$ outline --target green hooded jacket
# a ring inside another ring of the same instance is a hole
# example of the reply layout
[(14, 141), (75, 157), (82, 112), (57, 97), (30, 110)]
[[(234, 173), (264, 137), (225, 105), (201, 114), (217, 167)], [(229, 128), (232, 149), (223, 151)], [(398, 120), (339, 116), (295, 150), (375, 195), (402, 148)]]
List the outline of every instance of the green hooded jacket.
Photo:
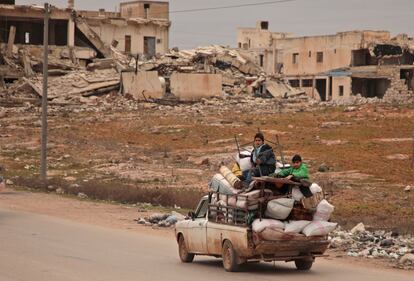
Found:
[(291, 167), (287, 169), (284, 169), (278, 173), (278, 176), (282, 177), (286, 177), (290, 175), (292, 175), (297, 178), (302, 179), (309, 179), (309, 173), (308, 169), (306, 165), (302, 163), (298, 169)]

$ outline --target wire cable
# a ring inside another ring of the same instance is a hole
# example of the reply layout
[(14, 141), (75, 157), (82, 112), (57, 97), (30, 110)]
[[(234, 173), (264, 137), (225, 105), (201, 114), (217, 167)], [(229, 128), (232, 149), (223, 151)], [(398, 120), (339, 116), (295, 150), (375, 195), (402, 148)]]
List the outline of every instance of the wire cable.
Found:
[(168, 13), (172, 14), (177, 13), (182, 13), (195, 12), (204, 11), (217, 10), (228, 9), (244, 7), (257, 6), (270, 5), (274, 4), (292, 2), (297, 1), (295, 0), (279, 0), (275, 1), (270, 1), (255, 3), (251, 3), (235, 5), (222, 6), (214, 7), (203, 8), (191, 9), (181, 10), (171, 11)]

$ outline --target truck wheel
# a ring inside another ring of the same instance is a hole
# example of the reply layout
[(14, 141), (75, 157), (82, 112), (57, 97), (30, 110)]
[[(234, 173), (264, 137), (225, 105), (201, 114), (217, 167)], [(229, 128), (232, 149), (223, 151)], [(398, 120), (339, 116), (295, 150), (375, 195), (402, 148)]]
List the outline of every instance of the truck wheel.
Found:
[(188, 250), (185, 243), (184, 236), (180, 234), (178, 243), (179, 249), (179, 254), (181, 261), (185, 263), (189, 263), (193, 261), (194, 257), (194, 254), (188, 252)]
[(305, 271), (310, 270), (313, 264), (314, 260), (310, 259), (298, 259), (300, 260), (295, 260), (295, 265), (298, 270), (302, 270)]
[(238, 270), (239, 269), (239, 265), (237, 262), (237, 254), (233, 247), (231, 242), (227, 240), (226, 240), (223, 245), (222, 252), (223, 266), (226, 271), (230, 272), (234, 272)]

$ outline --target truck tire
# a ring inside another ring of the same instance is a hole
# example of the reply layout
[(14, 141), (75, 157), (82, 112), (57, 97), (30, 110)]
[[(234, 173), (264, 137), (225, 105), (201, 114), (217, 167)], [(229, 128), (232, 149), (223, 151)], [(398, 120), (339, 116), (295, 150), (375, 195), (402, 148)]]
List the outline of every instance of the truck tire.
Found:
[(194, 254), (188, 252), (188, 250), (183, 235), (180, 235), (179, 238), (178, 242), (179, 254), (180, 258), (183, 263), (190, 263), (192, 262), (194, 258)]
[(238, 271), (239, 267), (239, 265), (237, 261), (237, 254), (233, 247), (231, 242), (227, 239), (223, 244), (222, 252), (223, 266), (226, 271), (230, 272), (234, 272)]
[(298, 270), (305, 271), (310, 270), (313, 264), (314, 260), (312, 259), (298, 259), (300, 260), (295, 260), (295, 265), (297, 269)]

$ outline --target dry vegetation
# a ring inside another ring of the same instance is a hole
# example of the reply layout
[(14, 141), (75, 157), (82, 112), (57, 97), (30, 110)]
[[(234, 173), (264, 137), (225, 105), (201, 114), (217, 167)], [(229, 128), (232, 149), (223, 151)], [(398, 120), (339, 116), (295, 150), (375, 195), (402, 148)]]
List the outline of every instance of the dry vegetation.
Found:
[[(233, 139), (236, 133), (244, 144), (249, 142), (259, 127), (272, 142), (278, 133), (288, 157), (298, 151), (309, 165), (314, 179), (323, 184), (336, 208), (334, 219), (349, 227), (361, 220), (372, 227), (395, 228), (405, 231), (414, 231), (414, 191), (404, 192), (406, 185), (414, 185), (414, 170), (410, 166), (413, 148), (414, 118), (414, 106), (363, 105), (350, 112), (344, 112), (344, 108), (319, 108), (311, 111), (282, 113), (260, 112), (235, 112), (230, 105), (216, 110), (205, 109), (201, 106), (159, 107), (148, 104), (141, 104), (138, 111), (75, 112), (59, 110), (50, 117), (49, 144), (49, 168), (50, 176), (49, 189), (60, 187), (70, 193), (85, 192), (89, 197), (130, 203), (139, 202), (150, 202), (165, 205), (177, 205), (189, 208), (194, 207), (200, 195), (206, 191), (209, 178), (216, 173), (221, 162), (230, 163), (236, 150)], [(27, 112), (19, 113), (11, 111), (1, 119), (0, 162), (6, 171), (6, 176), (19, 185), (35, 188), (42, 186), (37, 180), (40, 129), (38, 112)], [(331, 169), (326, 173), (316, 172), (321, 163), (326, 163)], [(339, 121), (342, 123), (324, 124), (332, 121)]]

